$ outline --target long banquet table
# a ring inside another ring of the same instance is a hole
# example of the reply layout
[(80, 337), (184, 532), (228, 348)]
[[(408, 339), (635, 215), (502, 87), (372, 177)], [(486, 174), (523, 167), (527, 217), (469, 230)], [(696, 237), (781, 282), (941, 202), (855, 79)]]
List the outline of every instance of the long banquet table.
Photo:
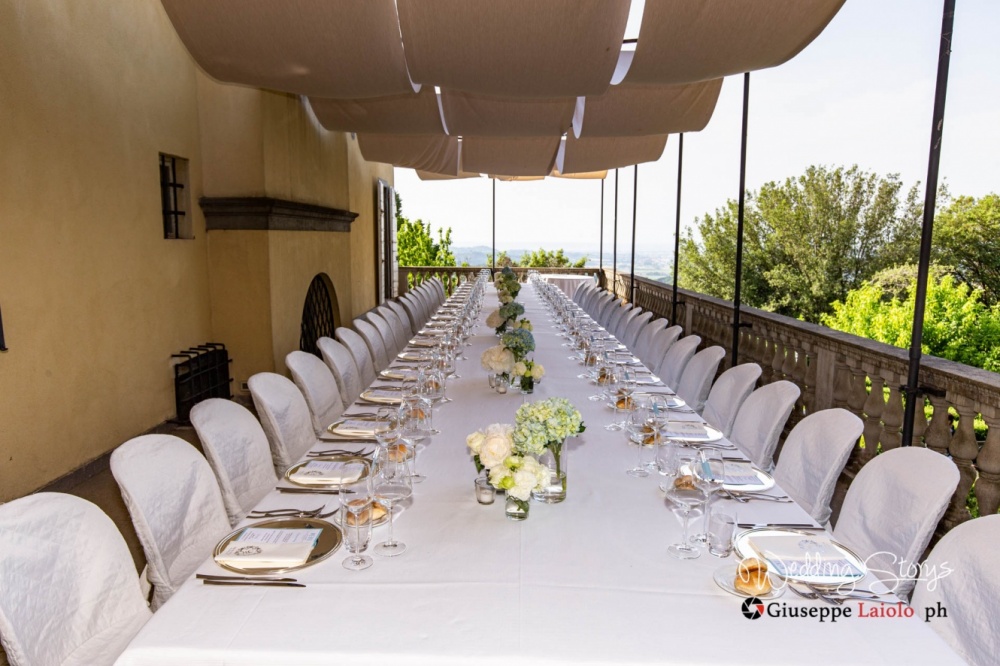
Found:
[[(474, 468), (465, 446), (465, 435), (491, 422), (511, 422), (522, 395), (492, 393), (479, 366), (479, 354), (498, 340), (480, 324), (447, 392), (454, 402), (442, 406), (434, 417), (440, 432), (419, 456), (419, 469), (428, 479), (415, 487), (411, 505), (395, 518), (395, 535), (409, 546), (405, 554), (390, 560), (376, 556), (374, 566), (359, 573), (342, 568), (343, 549), (325, 561), (292, 574), (307, 588), (211, 587), (191, 579), (152, 618), (117, 662), (123, 666), (168, 665), (452, 664), (825, 663), (882, 663), (931, 664), (962, 663), (922, 619), (842, 619), (838, 622), (766, 617), (751, 622), (740, 613), (742, 600), (719, 589), (712, 579), (713, 570), (735, 559), (720, 560), (705, 553), (697, 560), (679, 561), (668, 556), (666, 547), (680, 538), (680, 523), (666, 506), (655, 475), (637, 480), (624, 474), (637, 455), (622, 434), (604, 430), (612, 415), (607, 406), (586, 400), (595, 387), (577, 377), (582, 367), (569, 356), (533, 286), (525, 285), (519, 299), (535, 326), (536, 358), (548, 371), (532, 398), (569, 397), (582, 412), (589, 429), (567, 445), (568, 497), (562, 505), (532, 503), (528, 520), (519, 524), (505, 519), (502, 498), (490, 507), (477, 504), (473, 493)], [(739, 506), (739, 521), (813, 522), (796, 504), (754, 502)], [(258, 508), (336, 506), (336, 496), (269, 494)], [(788, 593), (778, 600), (790, 606), (819, 605)], [(209, 560), (199, 570), (204, 573), (226, 573)], [(496, 305), (492, 292), (487, 294), (483, 316)], [(379, 527), (372, 542), (383, 541), (386, 527)]]

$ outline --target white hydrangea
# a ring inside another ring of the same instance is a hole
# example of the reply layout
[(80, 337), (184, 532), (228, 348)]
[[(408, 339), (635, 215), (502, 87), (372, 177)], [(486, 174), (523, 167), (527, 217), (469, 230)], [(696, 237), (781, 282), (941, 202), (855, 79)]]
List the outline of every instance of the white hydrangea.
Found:
[(512, 373), (515, 361), (513, 353), (508, 349), (501, 345), (488, 348), (484, 351), (481, 357), (481, 364), (483, 369), (489, 372), (496, 373)]
[(495, 310), (487, 316), (486, 321), (487, 326), (494, 329), (500, 326), (504, 321), (501, 316), (499, 310)]

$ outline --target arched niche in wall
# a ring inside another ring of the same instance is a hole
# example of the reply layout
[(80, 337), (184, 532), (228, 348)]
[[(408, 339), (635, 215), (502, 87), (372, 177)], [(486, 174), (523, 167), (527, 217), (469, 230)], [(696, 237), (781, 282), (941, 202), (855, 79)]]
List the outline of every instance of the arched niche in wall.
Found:
[(302, 313), (301, 323), (300, 350), (320, 356), (316, 341), (322, 337), (333, 337), (335, 328), (340, 326), (340, 312), (335, 288), (331, 279), (326, 273), (319, 273), (312, 279), (306, 295)]

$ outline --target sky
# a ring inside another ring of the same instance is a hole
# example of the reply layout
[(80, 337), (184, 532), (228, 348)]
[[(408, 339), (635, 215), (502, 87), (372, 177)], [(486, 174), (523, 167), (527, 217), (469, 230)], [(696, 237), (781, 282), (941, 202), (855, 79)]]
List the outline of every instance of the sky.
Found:
[[(925, 182), (942, 14), (942, 0), (848, 0), (821, 35), (796, 57), (779, 67), (751, 73), (746, 187), (751, 189), (803, 173), (808, 165), (858, 166), (881, 175), (899, 174), (905, 187)], [(995, 36), (1000, 23), (1000, 0), (959, 0), (956, 13), (941, 161), (941, 176), (953, 195), (979, 196), (1000, 191), (1000, 41)], [(498, 249), (545, 248), (596, 252), (600, 239), (601, 181), (548, 178), (543, 181), (496, 183), (496, 232)], [(702, 132), (685, 134), (681, 216), (682, 228), (738, 196), (743, 76), (727, 76), (712, 120)], [(396, 168), (394, 181), (407, 217), (452, 229), (455, 246), (491, 245), (492, 182), (486, 178), (450, 181), (420, 181), (413, 170)], [(675, 220), (678, 140), (671, 135), (660, 161), (639, 165), (636, 205), (636, 252), (672, 250)], [(618, 253), (630, 245), (633, 208), (633, 168), (619, 169), (618, 220)], [(604, 184), (605, 253), (610, 253), (613, 236), (615, 175), (612, 171)], [(638, 31), (636, 9), (635, 5), (626, 38)]]

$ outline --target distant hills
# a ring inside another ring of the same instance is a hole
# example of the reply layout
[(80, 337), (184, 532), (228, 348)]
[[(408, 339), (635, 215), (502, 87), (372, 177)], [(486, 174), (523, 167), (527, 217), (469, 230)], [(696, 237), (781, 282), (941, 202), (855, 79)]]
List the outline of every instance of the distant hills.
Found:
[[(636, 274), (651, 279), (669, 283), (672, 276), (673, 253), (665, 251), (636, 252)], [(464, 262), (471, 266), (488, 265), (488, 258), (492, 253), (492, 247), (484, 245), (474, 246), (453, 246), (451, 249), (456, 258), (456, 263), (460, 265)], [(564, 250), (564, 254), (574, 263), (584, 256), (588, 257), (587, 267), (595, 267), (599, 265), (597, 248), (590, 252)], [(627, 249), (619, 252), (617, 258), (619, 271), (626, 272), (630, 270), (630, 255)], [(505, 249), (509, 257), (518, 259), (526, 253), (537, 249), (497, 247), (497, 253)], [(612, 253), (605, 250), (604, 265), (608, 267), (612, 266)], [(557, 247), (546, 247), (545, 250), (557, 250)]]

